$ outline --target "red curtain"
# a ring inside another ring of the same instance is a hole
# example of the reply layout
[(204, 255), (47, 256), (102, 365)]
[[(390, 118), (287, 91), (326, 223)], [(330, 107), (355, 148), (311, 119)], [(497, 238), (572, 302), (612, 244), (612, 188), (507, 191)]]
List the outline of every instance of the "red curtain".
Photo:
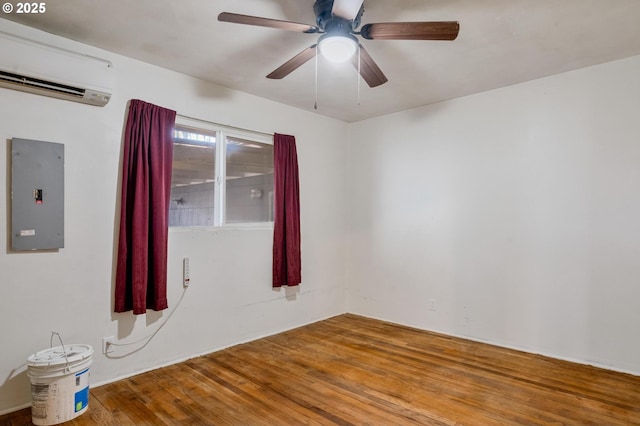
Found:
[(168, 308), (166, 293), (167, 267), (168, 213), (170, 198), (173, 149), (173, 130), (175, 123), (176, 112), (138, 100), (131, 100), (124, 136), (124, 146), (119, 239), (115, 291), (115, 312), (124, 312), (132, 310), (136, 315), (145, 313), (147, 308), (158, 311)]
[(274, 182), (275, 204), (273, 255), (273, 287), (290, 286), (296, 286), (301, 283), (300, 219), (298, 167), (295, 136), (276, 134), (274, 136)]

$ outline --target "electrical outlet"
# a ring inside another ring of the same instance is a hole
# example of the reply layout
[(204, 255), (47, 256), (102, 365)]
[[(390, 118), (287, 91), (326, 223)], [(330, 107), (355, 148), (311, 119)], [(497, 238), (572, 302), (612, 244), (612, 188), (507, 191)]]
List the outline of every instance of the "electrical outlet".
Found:
[(183, 285), (184, 287), (188, 287), (190, 283), (190, 260), (188, 257), (184, 257), (183, 260)]
[(102, 353), (106, 355), (107, 354), (111, 352), (111, 350), (110, 345), (115, 342), (115, 338), (114, 336), (111, 336), (107, 337), (103, 337), (102, 342)]
[(429, 299), (428, 304), (429, 307), (427, 308), (431, 311), (436, 311), (436, 300), (434, 299)]

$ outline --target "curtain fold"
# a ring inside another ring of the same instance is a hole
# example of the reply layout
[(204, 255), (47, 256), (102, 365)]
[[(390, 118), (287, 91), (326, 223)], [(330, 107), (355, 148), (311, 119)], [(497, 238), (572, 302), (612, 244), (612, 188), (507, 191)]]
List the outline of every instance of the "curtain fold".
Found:
[(301, 283), (300, 216), (298, 165), (295, 137), (275, 133), (274, 138), (274, 210), (273, 271), (273, 287), (290, 286), (296, 286)]
[(122, 174), (121, 207), (115, 290), (114, 312), (132, 311), (136, 315), (145, 313), (146, 309), (163, 310), (168, 307), (166, 293), (167, 271), (168, 213), (170, 199), (173, 150), (173, 130), (175, 123), (176, 112), (139, 100), (131, 100), (125, 129)]

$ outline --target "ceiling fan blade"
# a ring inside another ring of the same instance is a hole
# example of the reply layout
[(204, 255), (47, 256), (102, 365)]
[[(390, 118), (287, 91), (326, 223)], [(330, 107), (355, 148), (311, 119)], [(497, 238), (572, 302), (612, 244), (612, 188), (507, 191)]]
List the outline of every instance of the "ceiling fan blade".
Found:
[(301, 52), (269, 74), (266, 78), (275, 79), (282, 79), (311, 59), (316, 56), (316, 51), (317, 45), (314, 44)]
[[(357, 53), (353, 56), (351, 61), (355, 68), (360, 70), (360, 74), (369, 86), (373, 88), (386, 83), (388, 80), (384, 74), (362, 45), (360, 45), (360, 51), (359, 58)], [(358, 62), (360, 58), (360, 67)]]
[(386, 23), (373, 23), (364, 25), (361, 29), (361, 35), (366, 39), (393, 40), (454, 40), (458, 36), (459, 30), (459, 23), (455, 21), (444, 21), (440, 22), (408, 22)]
[(266, 27), (298, 32), (309, 33), (316, 33), (320, 30), (315, 26), (287, 21), (278, 20), (266, 18), (223, 12), (218, 15), (218, 21), (225, 22), (249, 25)]
[(354, 20), (357, 16), (359, 12), (362, 7), (364, 0), (334, 0), (332, 11), (332, 15), (340, 17), (350, 21)]

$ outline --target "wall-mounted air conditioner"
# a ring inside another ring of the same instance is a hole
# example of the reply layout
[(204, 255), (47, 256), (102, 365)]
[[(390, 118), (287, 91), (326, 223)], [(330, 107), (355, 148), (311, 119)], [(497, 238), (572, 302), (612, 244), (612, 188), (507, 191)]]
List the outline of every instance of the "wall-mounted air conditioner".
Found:
[(8, 88), (42, 95), (99, 106), (105, 106), (110, 100), (114, 82), (113, 66), (109, 61), (44, 44), (6, 33), (0, 31), (0, 87)]

